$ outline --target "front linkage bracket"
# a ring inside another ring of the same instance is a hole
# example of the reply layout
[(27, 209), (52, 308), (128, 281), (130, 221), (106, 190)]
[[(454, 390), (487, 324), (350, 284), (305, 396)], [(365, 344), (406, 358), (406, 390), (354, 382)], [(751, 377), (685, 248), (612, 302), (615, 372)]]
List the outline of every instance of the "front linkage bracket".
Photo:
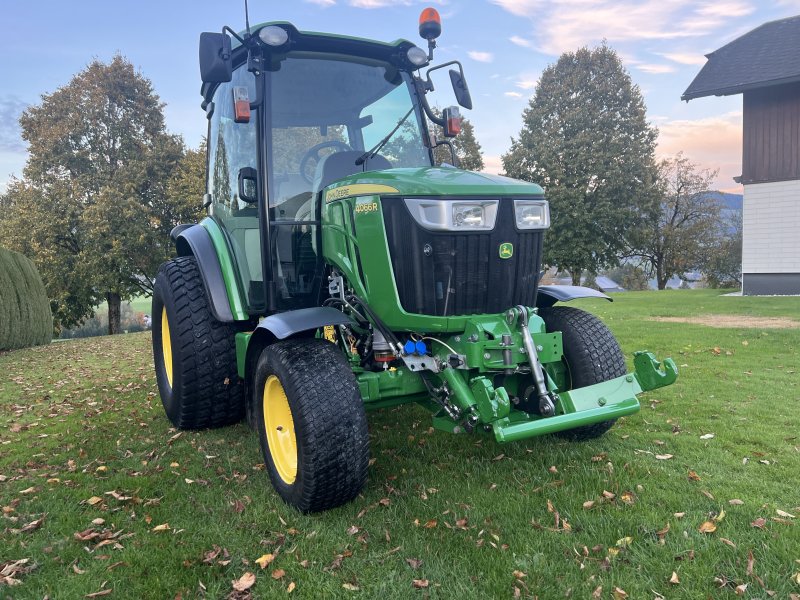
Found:
[(549, 417), (555, 415), (555, 395), (548, 389), (545, 377), (537, 352), (536, 346), (533, 341), (528, 325), (528, 314), (527, 309), (523, 306), (518, 306), (507, 312), (507, 319), (511, 322), (515, 319), (518, 321), (523, 339), (524, 346), (530, 365), (534, 381), (536, 391), (539, 398), (539, 413), (544, 417)]

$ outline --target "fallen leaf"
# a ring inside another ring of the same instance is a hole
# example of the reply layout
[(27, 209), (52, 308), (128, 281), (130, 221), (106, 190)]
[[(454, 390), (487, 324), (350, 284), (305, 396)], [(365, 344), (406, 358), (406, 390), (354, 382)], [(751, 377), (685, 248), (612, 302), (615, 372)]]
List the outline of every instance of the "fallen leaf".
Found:
[(679, 585), (680, 581), (678, 575), (675, 571), (673, 571), (668, 583), (675, 585)]
[(776, 509), (776, 512), (779, 516), (787, 518), (795, 518), (795, 515), (789, 513), (779, 509)]
[(40, 527), (44, 520), (44, 516), (39, 519), (30, 522), (23, 526), (17, 533), (28, 533), (36, 530)]
[(513, 570), (512, 574), (515, 578), (516, 579), (523, 579), (528, 576), (527, 575), (527, 574), (523, 572), (518, 570)]
[(603, 490), (602, 494), (604, 498), (608, 499), (609, 500), (613, 500), (616, 498), (616, 494), (613, 493), (605, 490)]
[(680, 519), (684, 517), (686, 513), (684, 512), (675, 512), (677, 513), (673, 513), (673, 516), (678, 519)]
[(595, 501), (591, 500), (590, 500), (583, 503), (583, 508), (588, 510), (589, 509), (593, 508), (595, 504)]
[(275, 559), (275, 555), (271, 553), (263, 555), (254, 561), (259, 565), (262, 570), (271, 563)]
[(748, 584), (746, 583), (736, 586), (735, 591), (736, 595), (741, 596), (745, 594), (748, 586)]
[(291, 581), (287, 587), (287, 593), (292, 593), (296, 587), (296, 585), (294, 581)]
[(413, 558), (406, 558), (405, 560), (408, 565), (413, 569), (419, 569), (423, 562), (421, 559)]
[(429, 580), (425, 579), (414, 579), (412, 582), (413, 587), (417, 589), (425, 589), (429, 587)]
[(168, 523), (164, 523), (156, 526), (150, 531), (154, 532), (163, 532), (171, 529)]
[(271, 577), (276, 580), (280, 579), (285, 576), (285, 571), (282, 569), (277, 569), (272, 572)]
[(661, 539), (663, 540), (666, 535), (670, 530), (670, 526), (668, 522), (664, 528), (656, 532), (657, 536)]
[(86, 499), (86, 504), (93, 506), (98, 504), (102, 502), (102, 497), (94, 496), (90, 497), (87, 501)]
[(613, 592), (613, 594), (614, 600), (624, 600), (628, 598), (628, 594), (622, 589), (618, 587), (614, 587)]
[(593, 600), (597, 600), (601, 599), (602, 595), (602, 590), (603, 590), (602, 586), (597, 586), (593, 592), (592, 593), (592, 598)]
[(725, 518), (726, 514), (724, 510), (725, 509), (721, 509), (719, 513), (715, 516), (713, 518), (714, 521), (718, 523), (722, 521)]
[(437, 520), (431, 519), (425, 523), (423, 527), (429, 529), (436, 528), (438, 523)]
[[(659, 454), (655, 455), (655, 458), (659, 460), (668, 460), (673, 458), (673, 455), (669, 454)], [(614, 588), (617, 589), (619, 588)]]
[(240, 578), (233, 581), (232, 584), (234, 590), (239, 592), (243, 592), (251, 588), (254, 584), (256, 580), (256, 577), (254, 573), (248, 571), (243, 574)]
[(88, 594), (85, 595), (84, 598), (95, 598), (105, 596), (111, 594), (113, 591), (112, 587), (107, 589), (101, 590), (100, 591)]
[(85, 574), (86, 571), (81, 569), (76, 565), (78, 564), (73, 564), (72, 567), (73, 572), (79, 575)]
[(358, 586), (347, 582), (342, 584), (343, 588), (349, 591), (359, 591), (360, 589)]
[(617, 541), (615, 545), (621, 548), (629, 546), (634, 540), (634, 538), (630, 536), (625, 537), (618, 540)]
[(760, 517), (755, 520), (755, 521), (751, 522), (751, 526), (757, 528), (763, 529), (766, 523), (766, 519), (761, 517)]
[(353, 525), (347, 529), (346, 533), (349, 535), (354, 535), (358, 533), (359, 532), (359, 528), (357, 526)]
[(712, 533), (716, 531), (717, 527), (715, 523), (711, 521), (706, 521), (697, 529), (702, 533)]
[(632, 505), (635, 501), (635, 497), (633, 493), (629, 491), (626, 491), (621, 494), (620, 498), (624, 504)]
[(714, 433), (709, 433), (707, 434), (701, 435), (700, 438), (702, 440), (707, 440), (712, 439), (716, 436), (715, 435)]
[(720, 538), (720, 541), (733, 548), (736, 548), (736, 544), (730, 540), (726, 538)]
[(729, 504), (732, 505), (743, 505), (744, 503), (745, 502), (740, 499), (736, 499), (736, 498), (728, 501)]
[(715, 499), (713, 495), (709, 492), (705, 490), (700, 490), (701, 493), (705, 496), (711, 500), (713, 500)]
[(691, 481), (701, 481), (701, 479), (698, 474), (695, 471), (691, 470), (688, 473), (688, 479)]
[(101, 518), (96, 518), (91, 521), (91, 523), (94, 525), (99, 526), (105, 524), (105, 519)]
[(748, 559), (747, 563), (746, 572), (747, 576), (751, 576), (753, 575), (753, 571), (754, 565), (755, 560), (752, 553), (752, 549), (751, 548), (748, 552)]

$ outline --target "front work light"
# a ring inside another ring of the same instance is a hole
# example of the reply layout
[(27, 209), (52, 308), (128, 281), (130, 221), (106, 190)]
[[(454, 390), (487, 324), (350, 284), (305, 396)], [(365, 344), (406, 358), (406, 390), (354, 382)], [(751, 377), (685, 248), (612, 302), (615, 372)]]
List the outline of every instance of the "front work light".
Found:
[(416, 46), (413, 46), (407, 50), (407, 57), (410, 62), (414, 65), (419, 67), (424, 65), (428, 62), (428, 58), (427, 54), (423, 49)]
[(514, 202), (516, 225), (518, 229), (548, 229), (550, 225), (549, 203), (545, 200), (524, 200), (516, 199)]
[(263, 43), (273, 47), (281, 46), (287, 42), (288, 38), (288, 34), (286, 30), (277, 26), (268, 26), (263, 28), (259, 32), (259, 37)]
[(434, 231), (485, 231), (494, 229), (498, 208), (498, 200), (446, 200), (419, 198), (407, 198), (405, 203), (411, 215), (418, 224), (426, 229)]

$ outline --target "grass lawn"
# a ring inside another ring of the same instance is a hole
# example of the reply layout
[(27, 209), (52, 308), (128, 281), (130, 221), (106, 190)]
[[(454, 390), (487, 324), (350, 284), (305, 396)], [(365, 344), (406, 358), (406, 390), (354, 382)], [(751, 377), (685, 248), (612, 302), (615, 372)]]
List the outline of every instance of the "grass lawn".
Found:
[[(180, 433), (171, 429), (160, 405), (152, 370), (149, 333), (80, 340), (0, 355), (0, 506), (0, 564), (29, 558), (16, 577), (22, 584), (0, 588), (0, 598), (79, 598), (106, 590), (110, 598), (221, 598), (232, 592), (232, 581), (251, 571), (257, 579), (250, 591), (255, 598), (280, 598), (291, 589), (295, 597), (472, 598), (507, 597), (570, 598), (726, 598), (740, 597), (789, 599), (800, 587), (800, 328), (766, 328), (753, 317), (800, 317), (800, 298), (720, 297), (716, 291), (626, 292), (612, 304), (592, 300), (575, 303), (599, 314), (616, 333), (627, 355), (640, 348), (674, 357), (681, 370), (677, 384), (643, 396), (641, 413), (622, 420), (602, 439), (578, 444), (547, 437), (501, 446), (489, 438), (433, 432), (426, 411), (414, 406), (370, 413), (373, 464), (364, 494), (348, 505), (320, 515), (303, 516), (284, 506), (272, 491), (262, 465), (256, 436), (243, 425), (222, 430)], [(651, 320), (655, 317), (715, 315), (724, 328)], [(264, 570), (255, 561), (265, 553), (274, 559)]]

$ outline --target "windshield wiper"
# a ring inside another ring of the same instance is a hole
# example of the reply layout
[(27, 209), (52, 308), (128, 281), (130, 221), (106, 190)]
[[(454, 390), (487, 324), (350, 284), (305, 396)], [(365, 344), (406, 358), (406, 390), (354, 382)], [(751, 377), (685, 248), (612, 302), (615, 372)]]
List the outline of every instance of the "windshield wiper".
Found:
[(414, 111), (413, 105), (412, 107), (390, 132), (387, 136), (382, 139), (379, 143), (369, 150), (366, 151), (355, 160), (355, 165), (361, 165), (370, 159), (374, 158), (383, 147), (397, 131)]

